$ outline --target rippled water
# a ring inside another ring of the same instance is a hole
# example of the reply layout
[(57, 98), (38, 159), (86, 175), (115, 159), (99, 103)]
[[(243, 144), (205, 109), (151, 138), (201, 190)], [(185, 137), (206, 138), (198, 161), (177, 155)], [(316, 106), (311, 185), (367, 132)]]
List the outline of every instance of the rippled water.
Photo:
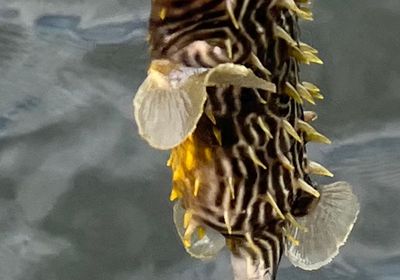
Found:
[[(144, 76), (148, 60), (145, 33), (149, 0), (0, 0), (0, 280), (65, 280), (208, 279), (230, 279), (229, 259), (225, 253), (214, 262), (205, 263), (190, 259), (183, 250), (172, 223), (171, 206), (168, 200), (170, 174), (164, 164), (167, 155), (151, 149), (138, 138), (136, 128), (132, 121), (130, 104), (135, 90)], [(304, 25), (303, 37), (320, 49), (326, 65), (305, 70), (303, 76), (321, 86), (327, 99), (315, 109), (321, 114), (316, 126), (335, 140), (331, 147), (313, 145), (309, 147), (312, 159), (322, 162), (336, 173), (336, 180), (347, 180), (353, 184), (361, 202), (360, 218), (349, 241), (332, 264), (316, 272), (302, 272), (283, 261), (278, 279), (336, 279), (389, 280), (400, 279), (400, 209), (400, 111), (400, 64), (398, 27), (400, 23), (400, 2), (393, 0), (316, 1), (316, 22)]]

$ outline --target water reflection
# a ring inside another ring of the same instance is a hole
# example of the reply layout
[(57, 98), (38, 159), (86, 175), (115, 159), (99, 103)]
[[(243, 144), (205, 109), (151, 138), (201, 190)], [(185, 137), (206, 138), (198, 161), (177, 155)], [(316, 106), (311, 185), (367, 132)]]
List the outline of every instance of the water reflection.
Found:
[(147, 27), (147, 22), (141, 19), (137, 19), (121, 22), (117, 22), (101, 24), (85, 28), (80, 27), (81, 17), (75, 16), (51, 15), (44, 15), (37, 19), (34, 26), (35, 30), (40, 38), (50, 40), (60, 36), (64, 40), (69, 41), (82, 46), (93, 46), (97, 44), (118, 44), (130, 41), (135, 39), (139, 40), (144, 39), (144, 35)]
[[(231, 279), (228, 254), (221, 255), (216, 262), (203, 263), (189, 258), (182, 247), (172, 222), (172, 206), (168, 201), (170, 173), (164, 164), (167, 155), (150, 149), (137, 135), (130, 111), (132, 95), (147, 71), (147, 48), (144, 41), (149, 1), (67, 1), (48, 0), (45, 5), (39, 1), (6, 0), (6, 7), (0, 7), (0, 88), (0, 270), (4, 279), (108, 280), (215, 279)], [(310, 157), (330, 168), (336, 175), (335, 180), (350, 181), (359, 197), (362, 209), (359, 220), (350, 239), (335, 262), (317, 272), (306, 272), (293, 268), (284, 259), (278, 279), (329, 279), (386, 280), (399, 279), (400, 243), (398, 236), (400, 225), (398, 217), (400, 164), (400, 116), (398, 109), (399, 60), (397, 39), (393, 38), (398, 25), (400, 5), (391, 0), (384, 3), (368, 0), (342, 3), (317, 1), (316, 6), (316, 23), (305, 25), (304, 37), (319, 49), (327, 64), (322, 68), (314, 68), (303, 73), (303, 77), (320, 85), (327, 99), (315, 108), (321, 115), (315, 126), (335, 140), (332, 147), (310, 146)]]

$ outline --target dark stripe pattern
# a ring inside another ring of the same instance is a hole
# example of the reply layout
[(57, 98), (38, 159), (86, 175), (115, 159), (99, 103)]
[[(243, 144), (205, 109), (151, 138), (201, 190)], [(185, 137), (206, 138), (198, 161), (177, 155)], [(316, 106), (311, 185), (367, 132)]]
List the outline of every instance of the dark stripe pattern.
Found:
[[(298, 119), (303, 120), (303, 107), (283, 92), (286, 82), (296, 85), (299, 81), (298, 72), (298, 62), (289, 54), (287, 41), (274, 37), (274, 26), (280, 26), (297, 42), (299, 37), (297, 19), (293, 12), (281, 7), (274, 6), (272, 0), (154, 0), (150, 24), (150, 36), (151, 54), (153, 59), (167, 59), (193, 67), (213, 67), (221, 63), (231, 62), (249, 67), (260, 77), (273, 82), (277, 87), (277, 93), (248, 88), (231, 87), (208, 88), (208, 98), (206, 109), (211, 111), (216, 121), (215, 125), (206, 117), (202, 118), (193, 136), (205, 145), (211, 147), (214, 155), (214, 166), (212, 171), (219, 178), (217, 183), (213, 182), (202, 188), (207, 189), (206, 193), (200, 192), (197, 197), (189, 196), (184, 198), (186, 208), (194, 209), (194, 218), (204, 224), (211, 226), (222, 233), (233, 242), (232, 254), (249, 259), (253, 266), (263, 267), (271, 274), (260, 279), (274, 279), (283, 248), (284, 233), (282, 228), (286, 222), (281, 216), (290, 213), (301, 213), (302, 209), (293, 209), (297, 205), (305, 209), (313, 199), (301, 204), (296, 202), (298, 197), (308, 196), (295, 186), (296, 179), (302, 179), (310, 183), (309, 178), (304, 170), (306, 165), (305, 145), (289, 135), (282, 122), (287, 120), (294, 128)], [(204, 135), (212, 135), (215, 129), (221, 133), (221, 143), (204, 141)]]

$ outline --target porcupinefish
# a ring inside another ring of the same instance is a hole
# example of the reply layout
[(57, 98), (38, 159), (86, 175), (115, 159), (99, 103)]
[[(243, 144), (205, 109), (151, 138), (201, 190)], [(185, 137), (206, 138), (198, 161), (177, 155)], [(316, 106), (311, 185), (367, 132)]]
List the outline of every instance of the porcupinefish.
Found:
[(140, 87), (134, 99), (134, 114), (141, 136), (154, 148), (172, 151), (167, 164), (172, 168), (173, 185), (170, 200), (175, 201), (174, 220), (185, 249), (193, 256), (202, 259), (213, 258), (226, 244), (231, 252), (232, 266), (235, 280), (262, 280), (275, 279), (278, 265), (283, 254), (296, 266), (306, 270), (317, 269), (328, 263), (338, 254), (338, 250), (345, 242), (357, 218), (359, 205), (350, 185), (344, 181), (326, 185), (316, 185), (309, 175), (334, 176), (324, 166), (307, 158), (305, 144), (311, 141), (329, 144), (330, 140), (309, 124), (317, 118), (316, 113), (303, 110), (303, 103), (315, 104), (315, 100), (324, 98), (313, 83), (299, 81), (299, 64), (322, 63), (315, 48), (300, 41), (298, 19), (312, 20), (308, 0), (152, 0), (149, 33), (151, 61), (147, 77)]

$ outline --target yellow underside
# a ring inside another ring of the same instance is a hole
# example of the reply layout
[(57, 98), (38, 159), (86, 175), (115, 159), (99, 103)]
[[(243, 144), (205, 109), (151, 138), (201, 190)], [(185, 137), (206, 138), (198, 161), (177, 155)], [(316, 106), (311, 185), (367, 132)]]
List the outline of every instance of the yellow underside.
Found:
[(211, 148), (205, 147), (200, 147), (196, 145), (196, 141), (193, 136), (190, 136), (180, 145), (172, 150), (167, 165), (171, 167), (173, 174), (173, 185), (170, 197), (171, 201), (182, 198), (184, 193), (188, 193), (188, 191), (196, 197), (201, 187), (201, 180), (199, 172), (200, 166), (206, 164), (212, 160), (212, 153)]
[[(202, 166), (206, 166), (212, 161), (212, 152), (211, 148), (200, 145), (192, 135), (185, 140), (182, 144), (172, 150), (167, 164), (172, 170), (173, 174), (172, 178), (173, 184), (170, 199), (172, 201), (185, 197), (185, 200), (192, 200), (196, 198), (201, 190), (201, 186), (202, 186), (200, 170)], [(184, 246), (187, 248), (191, 247), (191, 242), (193, 231), (194, 230), (191, 225), (192, 219), (192, 210), (187, 208), (184, 218), (184, 227), (186, 231), (183, 241)], [(200, 240), (206, 235), (204, 228), (200, 225), (196, 224), (198, 239)]]

